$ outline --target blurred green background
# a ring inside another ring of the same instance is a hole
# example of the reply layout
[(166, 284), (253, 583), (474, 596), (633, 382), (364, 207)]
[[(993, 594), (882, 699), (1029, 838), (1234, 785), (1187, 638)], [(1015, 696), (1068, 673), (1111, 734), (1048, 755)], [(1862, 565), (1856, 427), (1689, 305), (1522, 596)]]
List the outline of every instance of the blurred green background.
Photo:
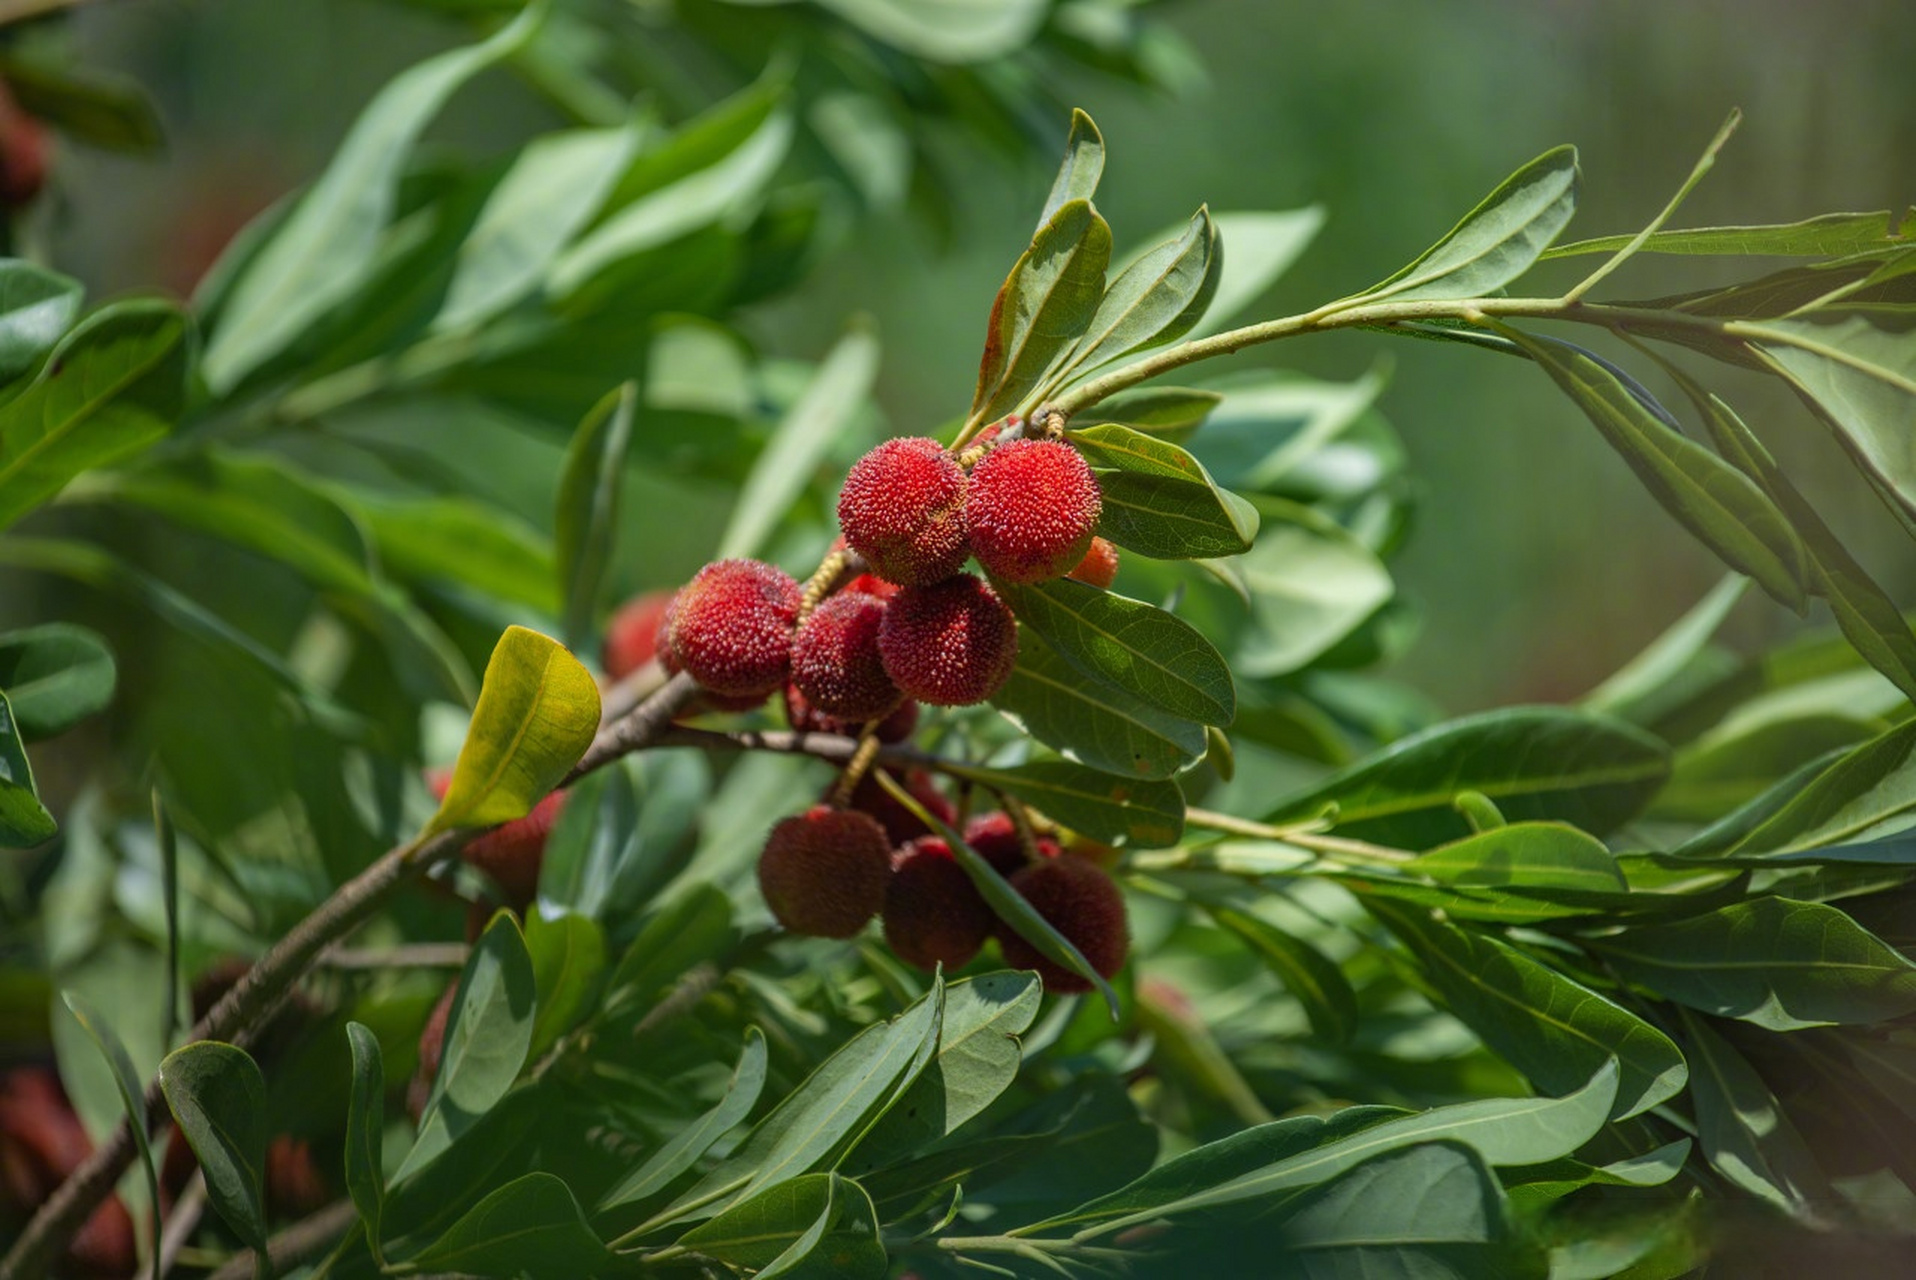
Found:
[[(1249, 317), (1303, 310), (1381, 278), (1419, 252), (1517, 164), (1562, 140), (1581, 146), (1586, 187), (1573, 238), (1633, 230), (1657, 211), (1733, 104), (1747, 123), (1678, 224), (1784, 221), (1832, 210), (1908, 205), (1916, 195), (1916, 7), (1902, 2), (1506, 2), (1290, 4), (1237, 0), (1185, 0), (1152, 7), (1189, 51), (1167, 51), (1171, 95), (1078, 71), (1052, 89), (1097, 117), (1111, 153), (1099, 200), (1124, 250), (1209, 202), (1213, 210), (1282, 209), (1322, 202), (1330, 218), (1315, 246)], [(1511, 360), (1365, 333), (1296, 341), (1234, 358), (1348, 379), (1385, 360), (1392, 377), (1381, 408), (1405, 435), (1421, 491), (1417, 527), (1396, 567), (1424, 630), (1398, 671), (1452, 709), (1577, 695), (1634, 652), (1716, 580), (1717, 564), (1683, 535), (1538, 371)], [(156, 97), (169, 137), (164, 155), (141, 160), (69, 148), (40, 231), (54, 263), (102, 294), (157, 287), (184, 292), (242, 220), (313, 175), (373, 89), (421, 55), (463, 40), (465, 29), (431, 12), (367, 0), (125, 0), (78, 9), (71, 36), (79, 62), (137, 79)], [(746, 318), (765, 354), (817, 358), (858, 311), (875, 316), (885, 352), (879, 396), (895, 432), (928, 431), (965, 408), (990, 298), (1022, 244), (1050, 178), (1048, 166), (1012, 162), (950, 135), (949, 164), (969, 178), (939, 226), (919, 209), (865, 215), (799, 291)], [(1896, 598), (1916, 597), (1916, 562), (1805, 411), (1752, 379), (1739, 404)], [(495, 73), (461, 95), (432, 138), (465, 151), (501, 151), (557, 118), (535, 92)], [(1665, 258), (1632, 265), (1605, 287), (1616, 297), (1707, 283), (1710, 264)], [(1738, 609), (1728, 639), (1755, 648), (1804, 624), (1754, 595)], [(1544, 285), (1568, 285), (1581, 260), (1540, 274)], [(638, 11), (670, 15), (665, 0), (632, 0)], [(684, 73), (660, 58), (661, 89)], [(684, 547), (675, 558), (697, 564), (710, 548)], [(685, 2), (709, 16), (728, 6)]]

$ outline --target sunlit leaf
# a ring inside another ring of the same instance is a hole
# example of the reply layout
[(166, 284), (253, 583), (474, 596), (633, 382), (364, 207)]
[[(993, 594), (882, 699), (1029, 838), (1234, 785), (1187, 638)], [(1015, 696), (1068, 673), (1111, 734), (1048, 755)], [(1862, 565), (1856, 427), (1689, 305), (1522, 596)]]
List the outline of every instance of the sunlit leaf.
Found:
[(1015, 718), (1025, 731), (1068, 758), (1120, 776), (1159, 779), (1169, 778), (1205, 753), (1205, 727), (1196, 722), (1175, 717), (1110, 684), (1088, 681), (1029, 630), (1020, 636), (1017, 663), (1008, 681), (992, 698), (993, 705)]
[(22, 260), (0, 260), (0, 382), (8, 382), (25, 373), (60, 340), (79, 315), (84, 290), (79, 282)]
[(985, 423), (1014, 410), (1037, 387), (1055, 360), (1083, 334), (1103, 295), (1111, 247), (1110, 228), (1085, 199), (1073, 199), (1060, 206), (1014, 265), (992, 308), (970, 419)]

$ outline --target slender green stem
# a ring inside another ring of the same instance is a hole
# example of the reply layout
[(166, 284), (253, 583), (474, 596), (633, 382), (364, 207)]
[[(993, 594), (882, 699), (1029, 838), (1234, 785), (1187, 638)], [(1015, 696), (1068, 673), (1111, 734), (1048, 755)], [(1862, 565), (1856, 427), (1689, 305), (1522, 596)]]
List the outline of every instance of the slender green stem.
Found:
[(1400, 864), (1416, 856), (1410, 852), (1368, 842), (1322, 834), (1323, 824), (1317, 821), (1279, 826), (1196, 808), (1186, 808), (1185, 819), (1188, 825), (1240, 836), (1289, 844), (1312, 852), (1337, 855), (1347, 858), (1391, 864)]

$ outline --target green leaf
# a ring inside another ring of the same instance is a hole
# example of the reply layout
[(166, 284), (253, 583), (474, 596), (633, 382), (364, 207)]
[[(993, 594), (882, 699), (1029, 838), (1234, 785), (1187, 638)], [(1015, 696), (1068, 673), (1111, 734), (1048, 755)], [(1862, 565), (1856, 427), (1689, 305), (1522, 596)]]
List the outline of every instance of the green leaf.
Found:
[(1439, 242), (1403, 270), (1340, 305), (1396, 300), (1471, 298), (1487, 296), (1523, 275), (1567, 224), (1575, 210), (1578, 180), (1577, 155), (1573, 147), (1561, 146), (1548, 151), (1510, 176)]
[(1404, 865), (1404, 870), (1455, 886), (1548, 890), (1563, 889), (1600, 893), (1626, 893), (1629, 887), (1615, 859), (1601, 841), (1563, 823), (1525, 822), (1489, 829), (1422, 854)]
[(1833, 1202), (1835, 1196), (1817, 1162), (1773, 1093), (1749, 1062), (1699, 1017), (1680, 1010), (1685, 1037), (1696, 1068), (1690, 1085), (1700, 1147), (1711, 1166), (1734, 1185), (1785, 1210), (1804, 1212), (1815, 1202)]
[(476, 328), (534, 292), (574, 235), (596, 214), (639, 146), (643, 129), (636, 123), (617, 128), (566, 131), (539, 136), (525, 146), (489, 196), (478, 218), (460, 246), (446, 298), (430, 328), (437, 332)]
[(879, 1239), (876, 1215), (868, 1195), (857, 1184), (833, 1172), (803, 1176), (769, 1187), (682, 1236), (678, 1243), (682, 1248), (736, 1267), (755, 1269), (758, 1277), (845, 1277), (849, 1280), (876, 1280), (886, 1274), (887, 1255)]
[(1019, 637), (1017, 664), (1005, 686), (991, 699), (994, 705), (1013, 718), (1030, 735), (1075, 761), (1118, 776), (1168, 779), (1206, 753), (1205, 726), (1170, 715), (1108, 684), (1087, 682), (1028, 628)]
[(596, 634), (599, 597), (615, 543), (621, 489), (624, 481), (638, 391), (637, 384), (629, 381), (609, 393), (586, 415), (569, 442), (559, 479), (555, 521), (555, 558), (564, 610), (562, 632), (574, 648), (586, 645)]
[(1731, 331), (1753, 343), (1835, 431), (1838, 440), (1861, 468), (1909, 511), (1916, 514), (1916, 459), (1909, 448), (1908, 425), (1916, 415), (1916, 347), (1909, 316), (1887, 309), (1817, 311), (1800, 318), (1731, 324)]
[(74, 139), (99, 148), (137, 154), (159, 150), (164, 142), (160, 120), (152, 103), (139, 84), (114, 75), (102, 75), (91, 67), (52, 65), (37, 58), (10, 54), (0, 58), (0, 69), (11, 94), (23, 110)]
[(1125, 779), (1068, 761), (1039, 760), (1011, 768), (954, 767), (948, 771), (978, 784), (1009, 793), (1075, 831), (1096, 840), (1142, 848), (1162, 848), (1176, 844), (1183, 832), (1184, 799), (1175, 782)]
[(1621, 975), (1679, 1003), (1720, 1016), (1739, 1018), (1778, 1032), (1826, 1025), (1883, 1023), (1916, 1010), (1916, 966), (1833, 906), (1762, 896), (1677, 922), (1636, 926), (1584, 941)]
[(360, 114), (330, 164), (233, 284), (205, 353), (203, 375), (216, 396), (225, 396), (368, 282), (378, 265), (380, 242), (397, 205), (400, 180), (418, 136), (451, 95), (470, 78), (521, 47), (542, 22), (548, 5), (535, 2), (488, 40), (429, 58), (395, 77)]
[(108, 306), (83, 321), (59, 343), (29, 386), (0, 408), (0, 529), (55, 495), (79, 473), (126, 458), (148, 447), (171, 431), (184, 408), (189, 357), (188, 320), (175, 306), (157, 301), (131, 301)]
[(1287, 1207), (1274, 1227), (1277, 1240), (1274, 1251), (1259, 1249), (1256, 1254), (1299, 1280), (1338, 1280), (1349, 1276), (1470, 1277), (1486, 1280), (1523, 1274), (1509, 1265), (1503, 1188), (1471, 1148), (1438, 1141), (1375, 1157)]
[(1123, 391), (1107, 397), (1085, 410), (1079, 417), (1099, 422), (1127, 426), (1174, 443), (1182, 442), (1196, 431), (1225, 396), (1215, 391), (1187, 388), (1147, 386)]
[(496, 914), (475, 946), (462, 973), (443, 1040), (441, 1064), (420, 1123), (417, 1141), (392, 1181), (399, 1182), (437, 1158), (507, 1094), (528, 1058), (535, 1023), (536, 981), (529, 953), (516, 921), (508, 911)]
[(1103, 501), (1099, 532), (1118, 545), (1158, 559), (1182, 559), (1229, 556), (1249, 550), (1258, 530), (1258, 514), (1248, 502), (1217, 485), (1197, 460), (1178, 446), (1154, 435), (1110, 422), (1072, 431), (1069, 437), (1096, 473)]
[(1346, 835), (1405, 848), (1423, 848), (1471, 834), (1467, 821), (1454, 809), (1453, 797), (1466, 789), (1487, 795), (1511, 821), (1558, 820), (1600, 836), (1632, 817), (1669, 776), (1668, 750), (1660, 741), (1622, 721), (1554, 707), (1516, 707), (1459, 718), (1402, 739), (1277, 806), (1265, 821), (1278, 823), (1309, 818), (1335, 806), (1337, 829)]
[[(62, 992), (62, 1000), (108, 1065), (145, 1175), (150, 1202), (157, 1207), (160, 1200), (158, 1170), (151, 1147), (143, 1079), (134, 1066), (123, 1042), (104, 1015), (86, 999), (73, 992)], [(160, 1250), (162, 1224), (156, 1212), (152, 1219), (152, 1256), (158, 1257)]]
[(937, 1051), (922, 1073), (860, 1142), (847, 1168), (854, 1175), (910, 1157), (958, 1130), (993, 1103), (1016, 1080), (1022, 1059), (1018, 1036), (1029, 1028), (1041, 1005), (1042, 987), (1035, 975), (997, 971), (947, 985)]
[(1059, 378), (1086, 373), (1125, 356), (1170, 342), (1188, 333), (1205, 312), (1217, 290), (1222, 259), (1217, 232), (1206, 209), (1200, 208), (1182, 232), (1145, 252), (1112, 279), (1089, 322), (1075, 354), (1069, 360)]
[(552, 639), (514, 625), (503, 633), (490, 658), (467, 738), (456, 761), (448, 790), (427, 832), (467, 826), (487, 826), (524, 817), (565, 776), (590, 745), (599, 728), (600, 702), (596, 681), (580, 663)]
[(1916, 822), (1916, 720), (1895, 727), (1846, 753), (1725, 850), (1729, 853), (1784, 853), (1847, 842), (1861, 842), (1904, 829)]
[(1038, 387), (1057, 358), (1071, 347), (1085, 331), (1103, 295), (1112, 237), (1104, 219), (1082, 198), (1065, 202), (1041, 229), (1012, 269), (993, 306), (970, 421), (987, 422), (1013, 411)]
[(210, 1204), (241, 1240), (256, 1250), (265, 1248), (267, 1236), (263, 1176), (269, 1130), (265, 1081), (253, 1059), (241, 1049), (216, 1041), (197, 1041), (170, 1053), (160, 1064), (159, 1077), (168, 1105), (199, 1161)]
[(52, 623), (0, 634), (0, 689), (11, 703), (14, 724), (22, 741), (31, 742), (54, 736), (107, 707), (115, 690), (117, 675), (113, 654), (99, 634), (74, 624)]
[[(1667, 230), (1655, 232), (1641, 245), (1639, 251), (1691, 255), (1836, 257), (1865, 251), (1895, 248), (1916, 235), (1916, 209), (1905, 213), (1902, 228), (1896, 227), (1892, 211), (1824, 214), (1794, 223)], [(1632, 243), (1633, 234), (1583, 240), (1550, 248), (1541, 257), (1546, 260), (1583, 254), (1615, 252)]]
[(1214, 333), (1260, 296), (1300, 258), (1326, 220), (1325, 209), (1316, 205), (1286, 211), (1223, 212), (1212, 215), (1223, 263), (1214, 297), (1190, 336), (1194, 338)]
[(1105, 148), (1101, 133), (1090, 116), (1081, 109), (1073, 108), (1064, 158), (1038, 219), (1034, 235), (1041, 233), (1062, 206), (1073, 200), (1089, 201), (1094, 197), (1105, 164)]
[(676, 1220), (710, 1218), (764, 1189), (837, 1164), (884, 1113), (894, 1099), (917, 1079), (935, 1049), (944, 1001), (944, 984), (935, 980), (931, 991), (894, 1019), (868, 1027), (815, 1068), (811, 1075), (753, 1129), (735, 1152), (647, 1224), (648, 1228)]
[(1331, 1044), (1347, 1044), (1357, 1027), (1359, 1014), (1356, 995), (1340, 967), (1308, 943), (1248, 911), (1240, 910), (1224, 902), (1200, 898), (1217, 924), (1240, 940), (1266, 965), (1303, 1008), (1317, 1038)]
[(461, 496), (397, 501), (360, 491), (338, 493), (342, 502), (373, 535), (381, 563), (390, 575), (417, 582), (459, 584), (552, 617), (561, 609), (553, 548), (537, 531), (494, 506)]
[(1675, 681), (1696, 661), (1746, 589), (1750, 580), (1732, 573), (1723, 578), (1700, 601), (1635, 656), (1582, 698), (1579, 704), (1587, 710), (1647, 724), (1641, 710), (1674, 685)]
[(79, 282), (21, 260), (0, 260), (0, 382), (10, 382), (28, 371), (69, 329), (81, 310), (83, 289)]
[(410, 1267), (424, 1272), (452, 1272), (506, 1278), (528, 1275), (535, 1280), (570, 1280), (595, 1273), (611, 1261), (609, 1252), (587, 1224), (567, 1183), (549, 1173), (535, 1171), (518, 1177), (486, 1195), (437, 1240), (409, 1262)]
[(810, 481), (832, 446), (843, 438), (848, 427), (867, 402), (879, 365), (879, 344), (867, 321), (856, 321), (823, 360), (803, 392), (778, 425), (745, 479), (715, 558), (751, 557), (760, 554), (768, 538)]
[(664, 903), (648, 917), (618, 964), (602, 998), (606, 1014), (651, 1008), (665, 986), (701, 962), (720, 955), (737, 940), (729, 898), (711, 883), (697, 883), (684, 893)]
[(1084, 1240), (1158, 1218), (1210, 1211), (1325, 1183), (1378, 1156), (1432, 1142), (1451, 1142), (1467, 1147), (1492, 1167), (1522, 1166), (1560, 1158), (1576, 1150), (1603, 1129), (1618, 1093), (1618, 1067), (1612, 1060), (1601, 1064), (1583, 1084), (1561, 1098), (1490, 1098), (1406, 1115), (1383, 1108), (1354, 1108), (1324, 1120), (1308, 1117), (1271, 1122), (1175, 1158), (1111, 1196), (1030, 1229), (1035, 1230), (1094, 1219), (1096, 1223), (1073, 1236)]
[(1486, 1045), (1543, 1089), (1569, 1088), (1606, 1060), (1617, 1059), (1622, 1069), (1613, 1114), (1621, 1120), (1676, 1096), (1682, 1090), (1688, 1070), (1681, 1054), (1669, 1037), (1618, 1005), (1492, 936), (1445, 923), (1431, 914), (1366, 895), (1364, 905), (1406, 944), (1443, 1005), (1479, 1035)]
[(744, 1120), (758, 1100), (767, 1074), (767, 1050), (764, 1035), (755, 1027), (747, 1027), (741, 1057), (720, 1099), (708, 1110), (676, 1132), (601, 1200), (600, 1211), (645, 1199), (661, 1191), (709, 1151), (711, 1147)]
[(27, 848), (42, 843), (58, 832), (58, 824), (40, 802), (30, 763), (25, 753), (7, 696), (0, 691), (0, 848)]
[(1754, 480), (1658, 418), (1611, 372), (1586, 355), (1554, 342), (1538, 339), (1503, 325), (1498, 330), (1519, 345), (1574, 401), (1664, 508), (1729, 566), (1754, 578), (1773, 598), (1802, 614), (1806, 608), (1806, 552), (1794, 528)]
[(1593, 1166), (1570, 1157), (1527, 1167), (1506, 1175), (1506, 1187), (1519, 1214), (1539, 1211), (1573, 1192), (1591, 1186), (1648, 1187), (1666, 1185), (1680, 1173), (1694, 1144), (1689, 1138), (1682, 1138), (1639, 1156), (1634, 1156), (1603, 1166)]
[(346, 1026), (352, 1059), (351, 1089), (345, 1141), (345, 1176), (351, 1201), (365, 1227), (365, 1238), (376, 1262), (383, 1264), (382, 1216), (385, 1196), (383, 1151), (385, 1084), (383, 1057), (377, 1036), (364, 1025), (350, 1020)]
[(572, 1027), (586, 1009), (607, 961), (604, 933), (596, 923), (582, 915), (568, 911), (552, 915), (542, 911), (529, 912), (524, 937), (534, 973), (537, 1012), (528, 1056), (538, 1057)]
[(1262, 497), (1257, 504), (1269, 517), (1254, 549), (1236, 561), (1212, 567), (1240, 586), (1250, 601), (1254, 626), (1244, 634), (1232, 668), (1251, 677), (1283, 676), (1307, 667), (1377, 612), (1395, 595), (1395, 583), (1377, 555), (1350, 533), (1311, 507)]
[(1033, 584), (994, 581), (995, 588), (1020, 621), (1042, 637), (1070, 665), (1091, 678), (1113, 686), (1174, 715), (1206, 724), (1228, 725), (1235, 714), (1235, 695), (1229, 668), (1213, 646), (1189, 624), (1153, 606), (1066, 578)]

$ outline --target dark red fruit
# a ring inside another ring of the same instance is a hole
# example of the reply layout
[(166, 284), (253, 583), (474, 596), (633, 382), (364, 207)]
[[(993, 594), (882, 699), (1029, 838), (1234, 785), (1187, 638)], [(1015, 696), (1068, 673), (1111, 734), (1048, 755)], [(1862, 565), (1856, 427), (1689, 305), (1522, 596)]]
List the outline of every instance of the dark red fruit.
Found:
[(958, 571), (967, 556), (965, 517), (967, 478), (958, 463), (937, 441), (922, 436), (887, 440), (861, 458), (849, 471), (836, 508), (844, 537), (880, 577), (903, 586), (934, 583)]
[[(1128, 934), (1123, 899), (1114, 881), (1092, 862), (1069, 856), (1057, 856), (1032, 863), (1011, 877), (1011, 884), (1057, 931), (1076, 946), (1097, 973), (1108, 978), (1121, 968), (1128, 950)], [(1085, 978), (1050, 961), (1025, 939), (1006, 926), (998, 930), (1005, 962), (1013, 968), (1037, 970), (1047, 989), (1056, 992), (1080, 992), (1092, 989)]]
[(756, 560), (733, 559), (708, 564), (675, 596), (667, 612), (663, 631), (674, 663), (710, 692), (732, 698), (756, 695), (760, 699), (781, 687), (789, 675), (791, 645), (801, 593), (799, 585), (784, 572)]
[[(848, 806), (873, 816), (886, 831), (890, 845), (898, 846), (934, 832), (868, 774), (852, 791)], [(926, 771), (886, 769), (902, 783), (907, 793), (935, 818), (948, 824), (956, 820), (956, 811), (950, 801), (937, 788), (931, 776)]]
[(320, 1172), (307, 1141), (281, 1133), (270, 1141), (266, 1154), (265, 1179), (267, 1198), (272, 1211), (281, 1216), (297, 1218), (312, 1214), (329, 1202), (332, 1196), (328, 1181)]
[(442, 1061), (445, 1035), (458, 987), (456, 978), (445, 990), (429, 1014), (420, 1036), (415, 1074), (408, 1085), (405, 1099), (408, 1112), (416, 1124), (422, 1117)]
[(655, 591), (638, 596), (628, 601), (614, 613), (607, 626), (602, 655), (602, 665), (608, 676), (615, 680), (621, 679), (640, 669), (657, 656), (661, 642), (661, 625), (675, 594), (671, 591)]
[[(1028, 860), (1025, 848), (1014, 823), (1008, 814), (1002, 811), (991, 811), (974, 816), (967, 824), (963, 833), (965, 841), (1002, 875), (1009, 877), (1024, 866)], [(1042, 857), (1044, 844), (1050, 843), (1055, 851), (1055, 842), (1039, 841)]]
[[(812, 706), (797, 688), (788, 684), (784, 692), (784, 707), (788, 725), (796, 732), (827, 733), (843, 736), (858, 736), (863, 724), (825, 715)], [(891, 744), (904, 741), (915, 731), (920, 713), (918, 702), (905, 700), (879, 723), (875, 733), (880, 743)]]
[(1017, 656), (1016, 620), (994, 591), (973, 574), (958, 574), (933, 585), (905, 589), (889, 603), (877, 640), (885, 669), (905, 694), (932, 705), (966, 705), (986, 700), (1008, 680)]
[(859, 932), (882, 907), (890, 871), (890, 842), (883, 827), (868, 814), (818, 805), (802, 814), (783, 820), (772, 829), (758, 864), (758, 878), (762, 893), (775, 918), (794, 934), (845, 939)]
[(46, 127), (38, 120), (21, 109), (4, 83), (0, 83), (0, 205), (13, 210), (31, 202), (44, 187), (49, 167), (48, 153), (49, 137)]
[(812, 707), (821, 713), (849, 722), (861, 723), (884, 717), (899, 706), (905, 696), (886, 671), (878, 651), (878, 634), (887, 609), (886, 603), (873, 596), (857, 593), (840, 593), (822, 602), (799, 628), (792, 645), (791, 683)]
[(1037, 582), (1065, 576), (1087, 555), (1101, 513), (1101, 494), (1091, 469), (1074, 449), (1061, 441), (1017, 440), (994, 447), (974, 467), (966, 494), (965, 519), (973, 553), (990, 575), (1011, 582)]
[[(522, 911), (536, 895), (546, 844), (565, 802), (565, 792), (548, 793), (525, 817), (501, 825), (467, 844), (460, 855), (467, 863), (487, 873), (498, 884), (510, 906)], [(427, 779), (435, 797), (443, 800), (452, 777), (449, 768), (430, 771)]]
[[(0, 1221), (30, 1217), (92, 1152), (92, 1144), (73, 1109), (56, 1074), (46, 1067), (26, 1066), (0, 1076)], [(91, 1280), (116, 1280), (133, 1275), (136, 1263), (133, 1220), (117, 1194), (99, 1204), (69, 1244), (59, 1273)]]
[(943, 839), (924, 837), (900, 849), (895, 857), (892, 876), (886, 891), (882, 914), (885, 937), (895, 955), (928, 972), (941, 963), (948, 969), (962, 967), (974, 958), (993, 928), (995, 916)]
[(1119, 554), (1116, 546), (1102, 537), (1094, 537), (1089, 548), (1083, 558), (1068, 576), (1073, 579), (1101, 589), (1108, 589), (1115, 580), (1119, 563)]

